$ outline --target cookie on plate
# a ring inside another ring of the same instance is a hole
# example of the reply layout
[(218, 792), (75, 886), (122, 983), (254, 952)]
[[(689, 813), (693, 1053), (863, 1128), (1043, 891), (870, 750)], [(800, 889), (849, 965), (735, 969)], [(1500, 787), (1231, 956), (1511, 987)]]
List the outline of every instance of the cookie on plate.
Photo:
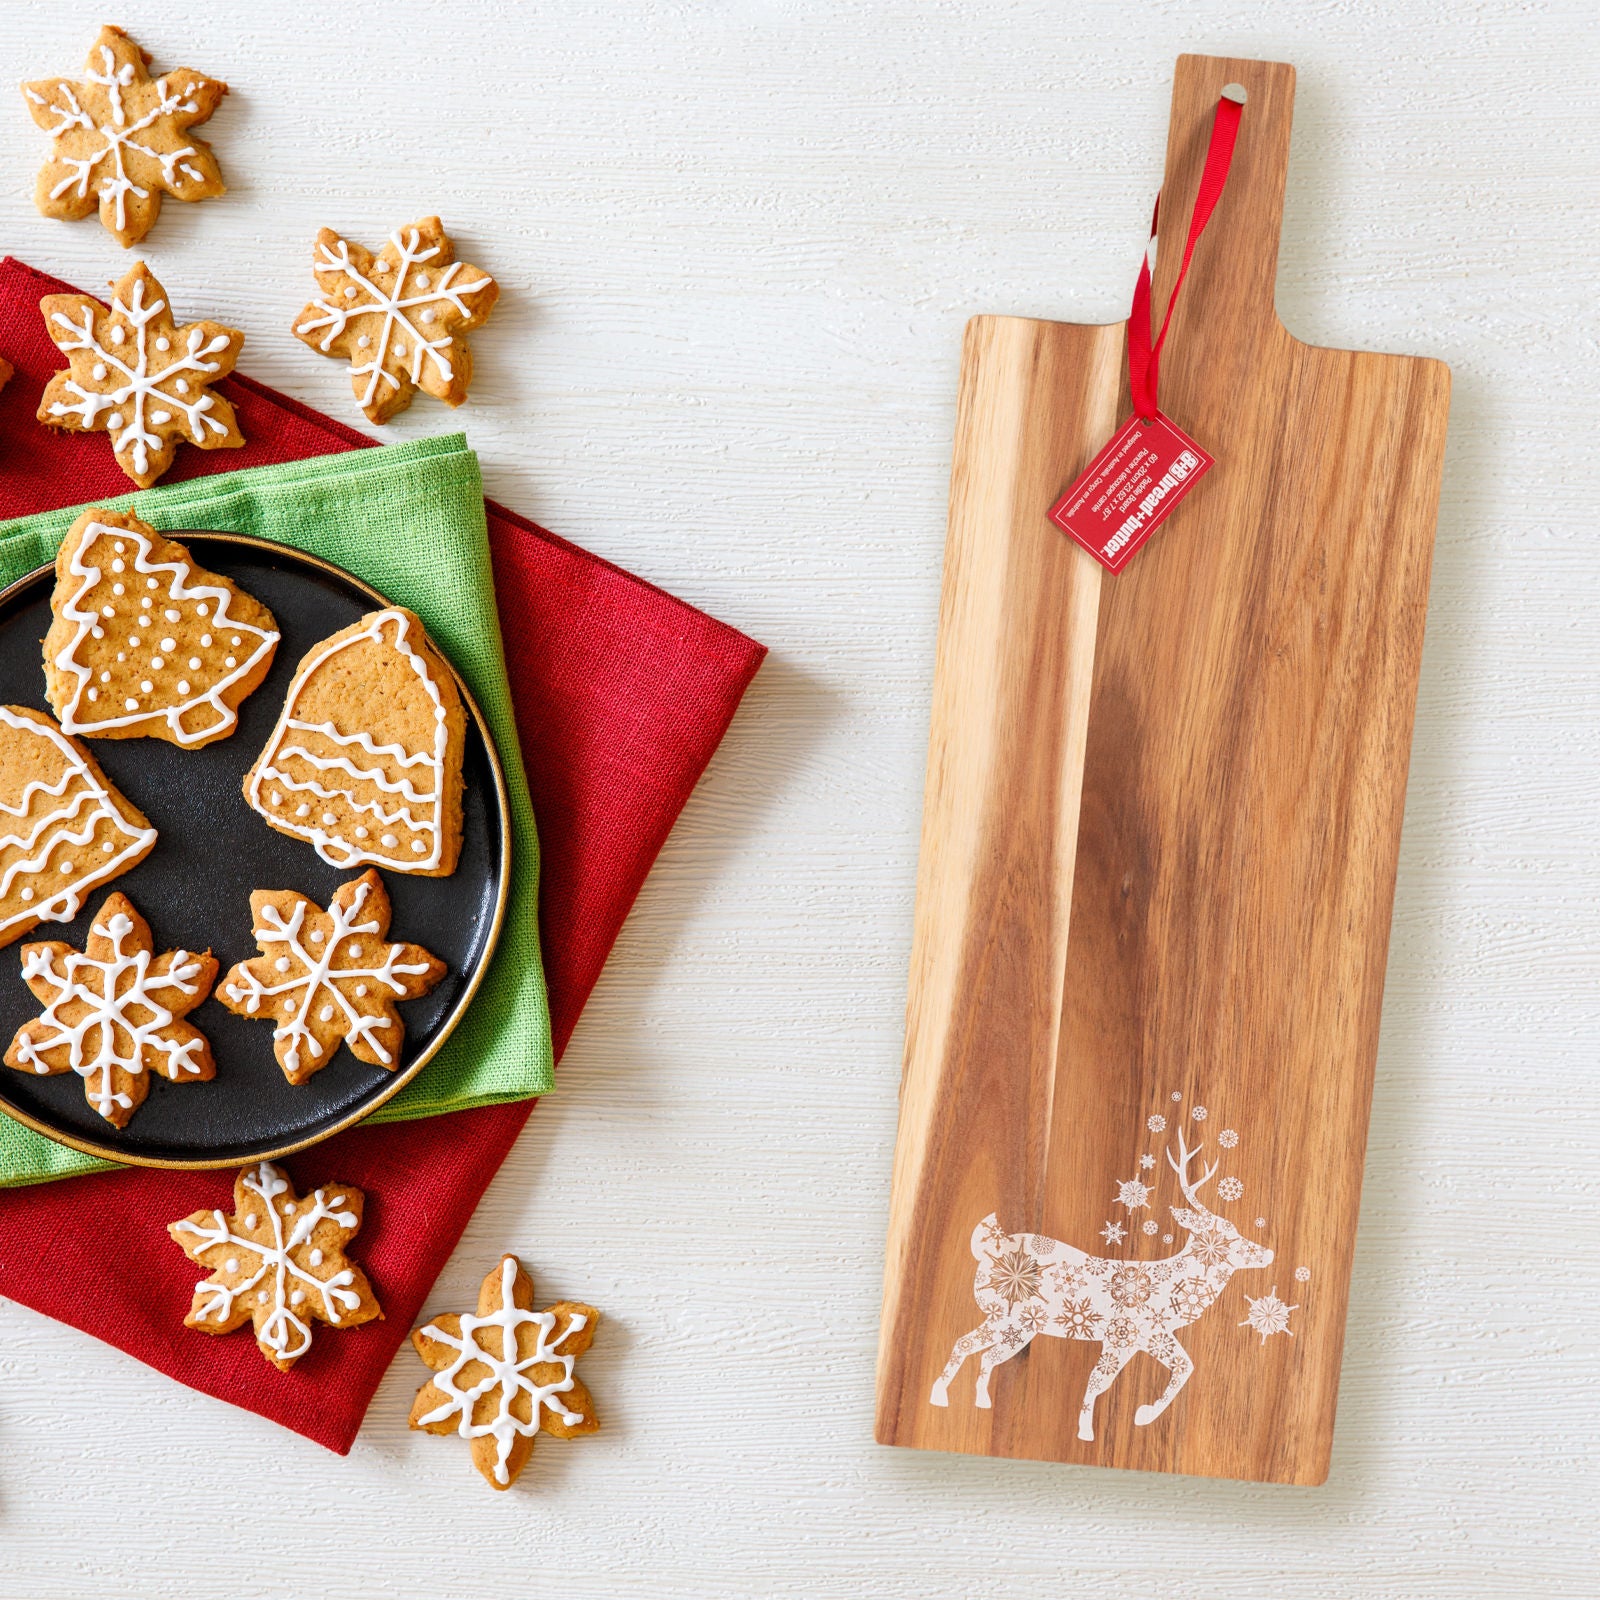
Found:
[(452, 671), (435, 650), (416, 614), (398, 606), (373, 613), (315, 645), (299, 663), (274, 731), (242, 784), (246, 801), (277, 830), (309, 842), (327, 863), (342, 868), (366, 864), (424, 876), (448, 876), (456, 869), (461, 845), (465, 709)]
[(38, 421), (66, 431), (107, 433), (120, 468), (140, 487), (149, 488), (167, 470), (181, 441), (206, 449), (239, 448), (245, 441), (230, 403), (209, 387), (233, 371), (245, 337), (240, 331), (209, 321), (177, 326), (164, 288), (142, 261), (112, 285), (111, 306), (76, 292), (46, 296), (39, 302), (49, 336), (68, 359), (69, 367), (50, 378), (37, 413)]
[(264, 1161), (242, 1170), (235, 1180), (232, 1216), (217, 1209), (202, 1210), (169, 1225), (169, 1235), (211, 1275), (197, 1285), (184, 1326), (212, 1334), (226, 1334), (251, 1321), (261, 1353), (282, 1371), (288, 1371), (311, 1346), (313, 1320), (348, 1329), (383, 1317), (381, 1307), (363, 1271), (346, 1257), (345, 1248), (361, 1225), (365, 1199), (361, 1190), (332, 1182), (299, 1199), (283, 1169)]
[(590, 1347), (600, 1314), (593, 1306), (562, 1301), (545, 1311), (533, 1311), (533, 1281), (514, 1255), (506, 1255), (481, 1283), (477, 1314), (444, 1314), (412, 1332), (412, 1345), (434, 1375), (416, 1394), (409, 1420), (412, 1428), (436, 1434), (457, 1433), (470, 1440), (473, 1463), (493, 1489), (508, 1490), (529, 1460), (539, 1431), (564, 1439), (597, 1431), (600, 1426), (590, 1394), (574, 1372), (576, 1359)]
[(499, 294), (498, 284), (487, 273), (454, 260), (454, 246), (435, 215), (396, 231), (377, 255), (325, 228), (317, 236), (313, 267), (320, 295), (297, 317), (293, 330), (303, 342), (322, 353), (348, 361), (353, 394), (370, 421), (381, 425), (409, 406), (418, 388), (455, 408), (465, 401), (472, 376), (472, 352), (463, 335), (486, 322)]
[(66, 733), (109, 739), (153, 737), (193, 750), (229, 735), (237, 728), (237, 708), (268, 674), (279, 638), (273, 614), (230, 580), (197, 566), (187, 549), (133, 516), (95, 507), (77, 518), (57, 553), (52, 624), (43, 643), (47, 694)]
[(158, 834), (145, 817), (110, 782), (81, 743), (65, 734), (49, 716), (27, 707), (0, 705), (0, 947), (11, 943), (42, 922), (67, 922), (76, 917), (87, 894), (131, 869), (154, 849)]
[(219, 967), (209, 950), (199, 955), (180, 948), (157, 955), (149, 926), (125, 895), (112, 893), (94, 918), (83, 953), (58, 940), (29, 944), (22, 948), (22, 978), (46, 1010), (19, 1028), (3, 1058), (9, 1067), (43, 1076), (75, 1072), (84, 1079), (85, 1096), (96, 1111), (116, 1128), (124, 1128), (148, 1094), (151, 1074), (158, 1073), (175, 1083), (205, 1082), (215, 1077), (215, 1062), (207, 1038), (183, 1018), (207, 998)]
[(219, 196), (226, 191), (213, 151), (191, 131), (212, 115), (227, 93), (227, 84), (186, 68), (175, 68), (152, 80), (148, 71), (149, 55), (119, 28), (105, 25), (91, 48), (82, 80), (48, 79), (23, 84), (22, 93), (33, 119), (55, 142), (36, 184), (36, 205), (43, 215), (65, 220), (80, 220), (98, 208), (102, 224), (127, 248), (142, 239), (158, 217), (164, 194), (189, 202)]
[(397, 1068), (404, 1032), (395, 1003), (425, 995), (445, 976), (447, 965), (417, 944), (387, 942), (392, 907), (378, 872), (370, 870), (338, 888), (326, 912), (295, 891), (255, 891), (251, 896), (253, 934), (262, 954), (232, 967), (216, 990), (218, 1001), (237, 1014), (274, 1023), (274, 1053), (290, 1084), (301, 1084), (328, 1064), (342, 1040), (359, 1060), (391, 1070)]

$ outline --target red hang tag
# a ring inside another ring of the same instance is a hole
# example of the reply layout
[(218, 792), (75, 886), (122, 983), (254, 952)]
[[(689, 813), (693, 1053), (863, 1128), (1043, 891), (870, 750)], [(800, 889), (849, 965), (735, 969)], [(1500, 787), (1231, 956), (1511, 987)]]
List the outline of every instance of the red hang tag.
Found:
[[(1182, 260), (1159, 332), (1151, 339), (1151, 259), (1147, 248), (1136, 283), (1128, 329), (1129, 381), (1135, 412), (1050, 510), (1050, 518), (1112, 573), (1118, 573), (1215, 462), (1209, 454), (1158, 410), (1157, 394), (1160, 360), (1177, 300), (1199, 240), (1225, 187), (1239, 128), (1243, 91), (1230, 86), (1218, 101)], [(1156, 239), (1159, 221), (1159, 195), (1152, 218), (1151, 239)]]
[(1051, 509), (1050, 518), (1113, 574), (1118, 573), (1214, 463), (1212, 456), (1159, 412), (1152, 418), (1131, 417)]

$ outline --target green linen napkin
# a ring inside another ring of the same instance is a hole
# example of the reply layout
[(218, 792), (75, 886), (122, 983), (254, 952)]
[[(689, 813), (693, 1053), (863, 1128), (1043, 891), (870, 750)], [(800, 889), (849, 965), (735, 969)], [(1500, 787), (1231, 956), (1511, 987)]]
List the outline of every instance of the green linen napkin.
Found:
[[(492, 730), (504, 769), (512, 819), (512, 874), (504, 923), (495, 956), (473, 1003), (442, 1049), (409, 1086), (372, 1116), (373, 1121), (411, 1119), (540, 1095), (553, 1086), (552, 1052), (538, 930), (538, 842), (516, 730), (498, 623), (478, 461), (460, 434), (374, 449), (353, 451), (153, 488), (131, 496), (137, 515), (159, 529), (203, 528), (247, 534), (296, 546), (343, 566), (419, 616), (470, 686)], [(0, 1188), (106, 1169), (106, 1164), (36, 1134), (0, 1113)], [(0, 585), (50, 562), (81, 506), (0, 523)]]

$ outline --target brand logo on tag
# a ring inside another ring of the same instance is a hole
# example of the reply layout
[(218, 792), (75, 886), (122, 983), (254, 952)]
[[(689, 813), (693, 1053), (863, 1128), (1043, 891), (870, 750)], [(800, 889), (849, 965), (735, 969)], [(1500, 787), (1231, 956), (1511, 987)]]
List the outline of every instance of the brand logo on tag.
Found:
[(1152, 419), (1130, 418), (1050, 510), (1050, 518), (1113, 574), (1120, 572), (1132, 556), (1176, 508), (1214, 462), (1210, 455), (1159, 412)]

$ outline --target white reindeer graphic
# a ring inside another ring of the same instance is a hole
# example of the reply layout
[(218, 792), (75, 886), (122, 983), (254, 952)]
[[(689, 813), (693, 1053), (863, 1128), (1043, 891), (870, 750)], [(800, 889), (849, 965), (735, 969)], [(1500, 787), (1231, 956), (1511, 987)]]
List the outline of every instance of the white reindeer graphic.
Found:
[(1274, 1260), (1273, 1251), (1241, 1237), (1233, 1224), (1205, 1208), (1196, 1192), (1216, 1174), (1216, 1162), (1191, 1183), (1187, 1167), (1204, 1146), (1189, 1148), (1178, 1131), (1179, 1160), (1166, 1153), (1189, 1206), (1169, 1208), (1189, 1238), (1178, 1254), (1152, 1262), (1095, 1257), (1064, 1243), (1036, 1235), (1006, 1234), (992, 1212), (973, 1232), (970, 1246), (978, 1264), (973, 1293), (986, 1322), (956, 1341), (950, 1360), (931, 1390), (931, 1404), (947, 1406), (949, 1385), (969, 1355), (982, 1352), (974, 1399), (975, 1406), (988, 1409), (990, 1372), (1029, 1345), (1036, 1335), (1100, 1342), (1102, 1354), (1090, 1374), (1079, 1414), (1078, 1438), (1092, 1441), (1094, 1402), (1137, 1351), (1144, 1350), (1172, 1374), (1160, 1398), (1137, 1408), (1135, 1423), (1147, 1426), (1166, 1409), (1194, 1371), (1194, 1362), (1175, 1337), (1178, 1330), (1196, 1321), (1217, 1298), (1236, 1270), (1265, 1267)]

